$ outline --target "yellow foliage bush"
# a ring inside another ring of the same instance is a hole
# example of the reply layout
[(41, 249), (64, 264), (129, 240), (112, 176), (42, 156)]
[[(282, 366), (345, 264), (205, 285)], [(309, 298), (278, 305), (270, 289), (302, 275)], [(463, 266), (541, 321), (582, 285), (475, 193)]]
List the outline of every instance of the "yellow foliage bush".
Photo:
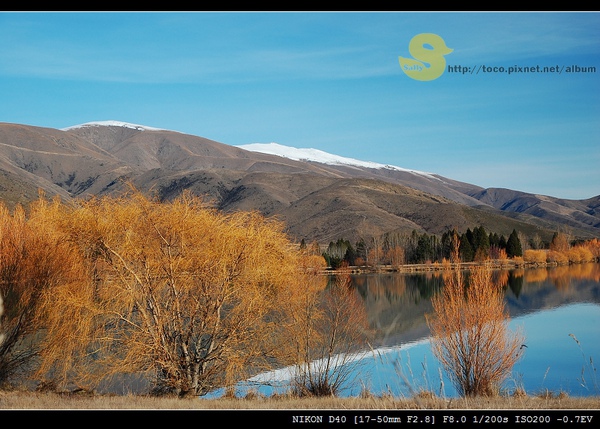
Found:
[(542, 264), (546, 262), (547, 258), (546, 252), (545, 250), (541, 250), (527, 249), (529, 250), (525, 250), (523, 257), (524, 261), (528, 263), (538, 263)]
[(579, 262), (590, 262), (594, 260), (595, 258), (591, 250), (586, 246), (581, 245), (583, 246), (576, 246), (571, 249), (572, 250), (576, 252), (579, 260)]
[(137, 192), (117, 198), (107, 197), (78, 202), (73, 205), (39, 202), (32, 210), (34, 221), (55, 233), (75, 257), (81, 268), (78, 282), (56, 284), (46, 296), (46, 342), (39, 374), (60, 374), (62, 383), (72, 378), (95, 385), (109, 374), (146, 373), (151, 377), (158, 392), (199, 395), (217, 387), (229, 385), (246, 376), (246, 371), (270, 368), (276, 360), (288, 360), (294, 351), (287, 348), (293, 318), (305, 304), (308, 295), (320, 292), (320, 286), (310, 290), (308, 285), (323, 265), (323, 257), (302, 257), (285, 233), (282, 223), (264, 218), (256, 213), (239, 212), (226, 215), (205, 207), (197, 197), (186, 194), (168, 203), (149, 199)]
[(497, 392), (500, 384), (509, 376), (513, 366), (521, 358), (524, 336), (519, 332), (510, 332), (508, 328), (509, 316), (503, 300), (502, 288), (493, 282), (491, 270), (484, 267), (476, 267), (470, 274), (468, 285), (459, 268), (445, 274), (442, 292), (432, 298), (433, 313), (426, 315), (427, 323), (432, 333), (432, 347), (434, 355), (438, 358), (461, 396), (492, 395)]
[(568, 256), (562, 252), (557, 251), (553, 250), (549, 250), (547, 254), (547, 258), (548, 262), (560, 264), (567, 264), (569, 261)]
[(600, 258), (600, 240), (596, 239), (592, 239), (585, 243), (585, 245), (591, 252), (595, 259), (596, 258)]

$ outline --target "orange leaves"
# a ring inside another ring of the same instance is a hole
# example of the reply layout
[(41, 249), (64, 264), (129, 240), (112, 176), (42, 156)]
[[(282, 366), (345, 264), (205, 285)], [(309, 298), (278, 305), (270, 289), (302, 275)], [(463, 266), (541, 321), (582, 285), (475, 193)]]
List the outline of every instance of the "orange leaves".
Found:
[(523, 338), (520, 334), (508, 332), (508, 315), (504, 306), (502, 289), (492, 282), (491, 271), (485, 267), (478, 267), (470, 272), (468, 287), (459, 268), (445, 278), (445, 284), (441, 294), (432, 297), (433, 314), (427, 316), (427, 322), (431, 330), (433, 351), (451, 378), (460, 394), (465, 396), (482, 395), (492, 395), (497, 393), (500, 384), (509, 374), (513, 366), (520, 357)]
[(545, 264), (547, 259), (547, 251), (542, 249), (537, 250), (533, 249), (526, 249), (523, 255), (523, 260), (528, 263), (541, 264)]
[[(64, 368), (63, 361), (70, 365), (69, 371), (79, 370), (81, 378), (87, 375), (91, 382), (97, 383), (102, 375), (131, 371), (151, 374), (156, 389), (184, 394), (199, 394), (244, 376), (243, 370), (259, 367), (277, 355), (282, 343), (274, 344), (274, 339), (285, 340), (290, 317), (303, 302), (304, 282), (309, 271), (302, 268), (301, 258), (284, 233), (282, 224), (253, 213), (240, 212), (226, 215), (205, 207), (199, 198), (186, 193), (171, 202), (158, 202), (134, 190), (130, 194), (118, 197), (95, 198), (70, 206), (40, 202), (35, 207), (33, 219), (60, 239), (81, 263), (83, 275), (77, 288), (67, 284), (57, 285), (47, 307), (49, 317), (47, 350), (53, 351), (44, 355), (47, 370), (53, 365)], [(78, 337), (70, 347), (62, 349), (53, 346), (75, 331)]]
[[(38, 334), (41, 321), (44, 317), (44, 303), (54, 287), (60, 284), (67, 284), (72, 281), (78, 266), (71, 258), (64, 244), (42, 223), (38, 223), (35, 218), (27, 219), (24, 209), (19, 206), (11, 214), (4, 206), (0, 206), (0, 292), (4, 305), (4, 312), (1, 329), (10, 335), (5, 335), (5, 343), (0, 352), (0, 379), (10, 378), (12, 372), (27, 364), (28, 359), (37, 353), (37, 343), (30, 340)], [(19, 346), (26, 342), (28, 347)]]

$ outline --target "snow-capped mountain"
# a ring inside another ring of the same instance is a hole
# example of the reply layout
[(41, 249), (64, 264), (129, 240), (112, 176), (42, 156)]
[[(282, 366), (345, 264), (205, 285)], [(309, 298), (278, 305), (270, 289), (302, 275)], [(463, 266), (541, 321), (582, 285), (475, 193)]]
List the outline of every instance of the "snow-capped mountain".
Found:
[(441, 233), (452, 227), (464, 229), (480, 224), (488, 230), (507, 235), (514, 229), (550, 239), (554, 231), (566, 225), (579, 237), (597, 236), (600, 196), (585, 200), (570, 201), (493, 188), (487, 189), (434, 174), (331, 154), (317, 149), (295, 148), (275, 143), (234, 146), (190, 134), (120, 121), (95, 121), (60, 129), (45, 128), (19, 124), (0, 123), (0, 199), (8, 204), (24, 203), (37, 198), (39, 189), (65, 199), (122, 192), (127, 180), (140, 190), (151, 192), (163, 200), (174, 198), (184, 190), (203, 196), (206, 202), (223, 211), (256, 210), (266, 216), (275, 216), (285, 222), (291, 236), (325, 243), (342, 238), (350, 240), (378, 236), (390, 231)]
[[(414, 173), (438, 180), (432, 173), (415, 170), (392, 165), (360, 160), (330, 153), (314, 148), (297, 148), (272, 142), (273, 143), (254, 143), (234, 146), (241, 149), (253, 152), (275, 155), (293, 160), (315, 162), (331, 165), (341, 165), (352, 166), (375, 169), (384, 169)], [(105, 121), (94, 121), (68, 127), (61, 129), (64, 131), (70, 131), (78, 128), (104, 126), (122, 127), (142, 131), (174, 131), (159, 128), (119, 121), (111, 120)]]
[[(385, 169), (408, 172), (422, 175), (437, 179), (432, 173), (415, 170), (392, 165), (378, 163), (369, 161), (365, 161), (333, 154), (314, 148), (297, 148), (272, 142), (273, 143), (254, 143), (234, 146), (249, 151), (280, 156), (291, 160), (315, 162), (331, 165), (342, 165), (353, 166), (376, 169)], [(64, 131), (70, 131), (78, 128), (104, 126), (122, 127), (142, 131), (174, 131), (159, 128), (119, 121), (111, 120), (105, 121), (94, 121), (68, 127), (61, 129)]]
[(167, 131), (167, 130), (159, 128), (142, 125), (134, 124), (126, 122), (111, 120), (105, 121), (94, 121), (72, 126), (61, 129), (64, 131), (69, 131), (74, 129), (86, 127), (103, 126), (108, 126), (121, 127), (133, 129), (141, 131), (147, 130), (150, 131)]
[(345, 165), (377, 169), (385, 169), (408, 172), (427, 176), (431, 178), (435, 178), (433, 174), (416, 170), (408, 169), (396, 166), (367, 161), (363, 161), (333, 154), (320, 150), (312, 148), (299, 148), (291, 147), (275, 143), (251, 143), (253, 144), (239, 145), (235, 147), (250, 151), (275, 155), (298, 161), (304, 161), (317, 162), (330, 165)]

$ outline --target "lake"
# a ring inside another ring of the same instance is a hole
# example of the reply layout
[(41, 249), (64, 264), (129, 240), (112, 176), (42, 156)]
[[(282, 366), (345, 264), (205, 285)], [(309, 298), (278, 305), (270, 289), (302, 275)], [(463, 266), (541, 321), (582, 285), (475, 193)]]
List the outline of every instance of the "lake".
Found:
[[(564, 392), (571, 396), (583, 396), (600, 395), (596, 359), (600, 359), (600, 264), (592, 263), (546, 268), (506, 270), (494, 271), (494, 281), (504, 286), (506, 305), (511, 318), (509, 325), (512, 330), (520, 329), (525, 336), (526, 349), (523, 356), (514, 367), (512, 376), (502, 388), (508, 394), (518, 387), (531, 395), (547, 391), (554, 393)], [(456, 392), (432, 354), (425, 314), (432, 311), (431, 297), (444, 286), (441, 272), (361, 274), (352, 276), (352, 283), (363, 299), (371, 327), (375, 330), (374, 348), (361, 357), (351, 380), (342, 391), (340, 396), (358, 396), (363, 388), (375, 395), (387, 393), (400, 397), (409, 397), (422, 390), (427, 390), (443, 397), (456, 397)], [(239, 394), (250, 388), (268, 396), (276, 390), (285, 390), (290, 371), (281, 370), (257, 376), (247, 384), (240, 384)], [(267, 381), (271, 386), (260, 385)]]

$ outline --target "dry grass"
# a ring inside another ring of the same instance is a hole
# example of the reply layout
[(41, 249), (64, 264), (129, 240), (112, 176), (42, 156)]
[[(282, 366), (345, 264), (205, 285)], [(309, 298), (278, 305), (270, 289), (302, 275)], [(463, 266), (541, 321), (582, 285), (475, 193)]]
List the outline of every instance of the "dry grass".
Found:
[(485, 397), (445, 399), (427, 395), (420, 395), (414, 398), (374, 397), (332, 398), (298, 398), (285, 396), (267, 397), (204, 399), (194, 398), (181, 399), (173, 397), (125, 396), (79, 395), (64, 395), (53, 393), (10, 391), (12, 392), (0, 392), (0, 409), (92, 409), (96, 410), (141, 409), (179, 410), (188, 409), (198, 410), (243, 409), (281, 410), (286, 409), (383, 409), (387, 410), (402, 409), (523, 409), (527, 410), (546, 409), (600, 409), (600, 397), (580, 398), (572, 398), (565, 395), (548, 394), (536, 396)]

